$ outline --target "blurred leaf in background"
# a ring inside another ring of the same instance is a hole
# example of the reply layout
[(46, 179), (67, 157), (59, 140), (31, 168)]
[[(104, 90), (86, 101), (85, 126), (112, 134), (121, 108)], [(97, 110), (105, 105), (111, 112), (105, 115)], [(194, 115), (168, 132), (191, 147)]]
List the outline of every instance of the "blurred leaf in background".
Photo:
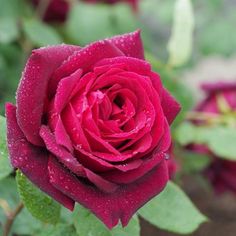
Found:
[(194, 18), (193, 8), (192, 5), (191, 0), (177, 0), (175, 4), (173, 24), (172, 29), (172, 33), (168, 43), (169, 61), (169, 65), (178, 67), (183, 65), (188, 61), (191, 56), (193, 43)]
[(137, 20), (136, 20), (131, 8), (126, 4), (115, 4), (114, 6), (99, 4), (94, 4), (76, 3), (73, 7), (69, 15), (68, 20), (66, 24), (66, 29), (67, 35), (75, 44), (84, 45), (90, 42), (115, 35), (133, 31), (137, 29), (138, 25)]

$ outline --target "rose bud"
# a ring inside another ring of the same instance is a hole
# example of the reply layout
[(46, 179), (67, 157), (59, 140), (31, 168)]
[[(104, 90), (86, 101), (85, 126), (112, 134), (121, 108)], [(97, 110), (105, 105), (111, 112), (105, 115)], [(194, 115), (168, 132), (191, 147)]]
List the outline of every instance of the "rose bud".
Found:
[[(68, 1), (64, 0), (49, 0), (49, 2), (47, 6), (46, 7), (45, 12), (43, 16), (43, 20), (47, 22), (63, 22), (66, 20), (69, 10), (69, 8)], [(35, 7), (40, 7), (39, 5), (45, 0), (32, 0)]]
[[(44, 21), (49, 22), (63, 22), (66, 20), (69, 10), (69, 5), (67, 0), (49, 0), (49, 2), (46, 8), (43, 18)], [(138, 10), (137, 9), (138, 0), (83, 0), (84, 2), (91, 3), (100, 3), (113, 4), (121, 2), (125, 2), (129, 4), (133, 7), (134, 10)], [(32, 0), (35, 7), (40, 7), (39, 5), (45, 0)]]
[(16, 107), (11, 104), (6, 104), (7, 130), (8, 146), (12, 165), (20, 170), (38, 187), (66, 207), (72, 210), (76, 201), (90, 210), (110, 228), (114, 227), (120, 219), (125, 227), (134, 213), (149, 200), (161, 192), (167, 184), (169, 177), (167, 152), (171, 144), (170, 125), (180, 110), (180, 106), (162, 85), (159, 75), (152, 71), (150, 64), (144, 58), (144, 53), (139, 31), (95, 42), (83, 48), (78, 46), (64, 45), (51, 46), (34, 50), (31, 55), (25, 67), (16, 95)]
[[(236, 124), (236, 120), (235, 116), (236, 112), (236, 82), (218, 82), (216, 83), (204, 84), (202, 87), (206, 94), (206, 98), (197, 106), (196, 110), (196, 119), (192, 122), (198, 126), (205, 125), (228, 125), (233, 123)], [(213, 151), (209, 149), (206, 145), (193, 144), (188, 147), (191, 151), (201, 154), (206, 154), (210, 156), (211, 162), (205, 173), (208, 178), (212, 184), (216, 192), (219, 193), (227, 191), (232, 191), (236, 193), (236, 161), (225, 160), (216, 155)], [(197, 118), (199, 114), (200, 119)]]
[(104, 3), (111, 4), (120, 3), (124, 2), (129, 4), (134, 8), (132, 9), (137, 10), (138, 1), (140, 0), (83, 0), (84, 2), (97, 3)]

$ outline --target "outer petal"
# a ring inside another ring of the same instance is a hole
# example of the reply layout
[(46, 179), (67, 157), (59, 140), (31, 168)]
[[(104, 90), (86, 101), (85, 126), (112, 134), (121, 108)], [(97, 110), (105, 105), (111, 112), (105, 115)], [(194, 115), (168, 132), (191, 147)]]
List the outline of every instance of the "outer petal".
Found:
[(143, 45), (140, 33), (140, 30), (137, 30), (137, 31), (130, 33), (113, 37), (109, 39), (107, 39), (111, 42), (123, 52), (126, 56), (140, 58), (140, 59), (144, 59), (144, 52)]
[(8, 147), (10, 155), (11, 162), (14, 167), (19, 169), (37, 186), (43, 191), (51, 196), (67, 208), (73, 210), (74, 205), (74, 201), (70, 198), (59, 191), (49, 182), (48, 165), (48, 154), (41, 148), (34, 146), (27, 141), (24, 136), (17, 123), (16, 116), (16, 107), (10, 104), (6, 104), (7, 127), (7, 131)]
[(165, 115), (169, 124), (171, 124), (179, 112), (181, 108), (179, 103), (175, 100), (165, 88), (163, 88), (162, 95), (162, 108)]
[(138, 168), (130, 171), (124, 172), (117, 170), (109, 172), (105, 172), (102, 176), (110, 181), (121, 184), (126, 184), (131, 183), (145, 175), (145, 174), (149, 172), (162, 161), (164, 160), (165, 156), (165, 154), (163, 153), (158, 153), (146, 160), (144, 160), (142, 165)]
[(113, 228), (118, 222), (120, 218), (123, 226), (126, 226), (134, 213), (148, 201), (163, 190), (169, 178), (168, 173), (168, 169), (165, 161), (162, 162), (155, 168), (141, 179), (132, 184), (122, 186), (115, 192), (111, 194), (102, 192), (90, 186), (84, 184), (77, 178), (72, 175), (58, 163), (52, 157), (49, 162), (50, 178), (52, 184), (61, 191), (90, 210), (107, 225), (108, 228)]
[(60, 45), (58, 46), (52, 46), (38, 49), (33, 51), (28, 61), (22, 76), (22, 78), (17, 91), (17, 120), (20, 127), (26, 137), (28, 141), (36, 145), (42, 145), (42, 141), (39, 135), (39, 130), (41, 122), (42, 115), (44, 107), (44, 102), (46, 98), (48, 82), (54, 70), (66, 59), (74, 52), (79, 50), (79, 47), (67, 45)]

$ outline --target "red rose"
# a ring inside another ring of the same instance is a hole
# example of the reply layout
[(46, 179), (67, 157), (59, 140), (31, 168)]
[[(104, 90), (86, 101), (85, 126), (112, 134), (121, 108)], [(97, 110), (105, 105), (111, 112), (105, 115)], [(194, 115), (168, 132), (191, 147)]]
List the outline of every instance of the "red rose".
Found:
[(138, 209), (153, 197), (161, 192), (169, 179), (167, 151), (171, 143), (171, 139), (169, 126), (179, 111), (179, 105), (163, 87), (159, 75), (152, 71), (149, 63), (144, 60), (143, 47), (139, 31), (123, 35), (95, 42), (83, 48), (77, 46), (65, 45), (51, 46), (34, 50), (27, 63), (17, 91), (16, 106), (7, 103), (6, 109), (8, 146), (12, 165), (20, 170), (36, 185), (66, 207), (72, 210), (75, 201), (88, 208), (110, 228), (116, 225), (120, 219), (124, 227)]
[[(217, 120), (219, 123), (219, 118), (224, 117), (225, 109), (230, 113), (236, 113), (236, 82), (216, 82), (218, 83), (204, 84), (202, 87), (207, 95), (205, 99), (197, 106), (196, 111), (206, 114), (206, 120), (194, 121), (195, 125), (206, 125), (208, 121), (207, 119), (207, 115), (211, 115), (211, 125), (214, 121), (214, 115)], [(227, 190), (232, 191), (236, 193), (236, 162), (234, 161), (223, 160), (222, 158), (216, 156), (213, 152), (209, 150), (207, 146), (203, 145), (192, 144), (189, 147), (192, 151), (203, 154), (208, 154), (212, 158), (212, 162), (205, 172), (207, 176), (212, 184), (216, 192), (223, 192)], [(224, 119), (221, 121), (224, 122)]]

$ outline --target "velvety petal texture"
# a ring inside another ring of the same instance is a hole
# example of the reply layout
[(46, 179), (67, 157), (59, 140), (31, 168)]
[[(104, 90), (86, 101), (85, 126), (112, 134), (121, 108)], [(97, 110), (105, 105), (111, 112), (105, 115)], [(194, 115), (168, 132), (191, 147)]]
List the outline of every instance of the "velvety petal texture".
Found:
[[(220, 119), (224, 120), (224, 116), (232, 116), (235, 120), (236, 104), (236, 82), (228, 81), (220, 81), (213, 83), (203, 84), (202, 87), (206, 94), (206, 98), (196, 107), (196, 111), (202, 113), (206, 116), (216, 117), (217, 121), (217, 125), (220, 125), (219, 122)], [(187, 148), (192, 151), (202, 154), (206, 154), (210, 156), (211, 160), (210, 164), (204, 172), (207, 177), (212, 184), (214, 188), (217, 193), (221, 193), (226, 191), (230, 191), (236, 194), (236, 162), (234, 161), (223, 160), (223, 159), (216, 155), (205, 145), (191, 144)], [(199, 121), (192, 121), (197, 125), (202, 125), (207, 126), (207, 120), (203, 120)], [(212, 123), (215, 120), (212, 118)], [(225, 113), (227, 110), (227, 114)], [(214, 114), (214, 116), (211, 115)]]
[(42, 48), (33, 51), (26, 65), (17, 92), (15, 107), (9, 103), (6, 108), (8, 136), (8, 146), (12, 165), (20, 170), (36, 185), (66, 207), (72, 210), (74, 202), (78, 202), (89, 209), (110, 228), (114, 227), (120, 220), (124, 227), (136, 211), (149, 200), (162, 191), (175, 169), (173, 160), (169, 156), (169, 151), (171, 144), (170, 125), (181, 108), (173, 97), (163, 88), (159, 75), (152, 71), (151, 65), (144, 58), (144, 54), (140, 31), (117, 36), (92, 43), (83, 48), (69, 45), (61, 45)]

